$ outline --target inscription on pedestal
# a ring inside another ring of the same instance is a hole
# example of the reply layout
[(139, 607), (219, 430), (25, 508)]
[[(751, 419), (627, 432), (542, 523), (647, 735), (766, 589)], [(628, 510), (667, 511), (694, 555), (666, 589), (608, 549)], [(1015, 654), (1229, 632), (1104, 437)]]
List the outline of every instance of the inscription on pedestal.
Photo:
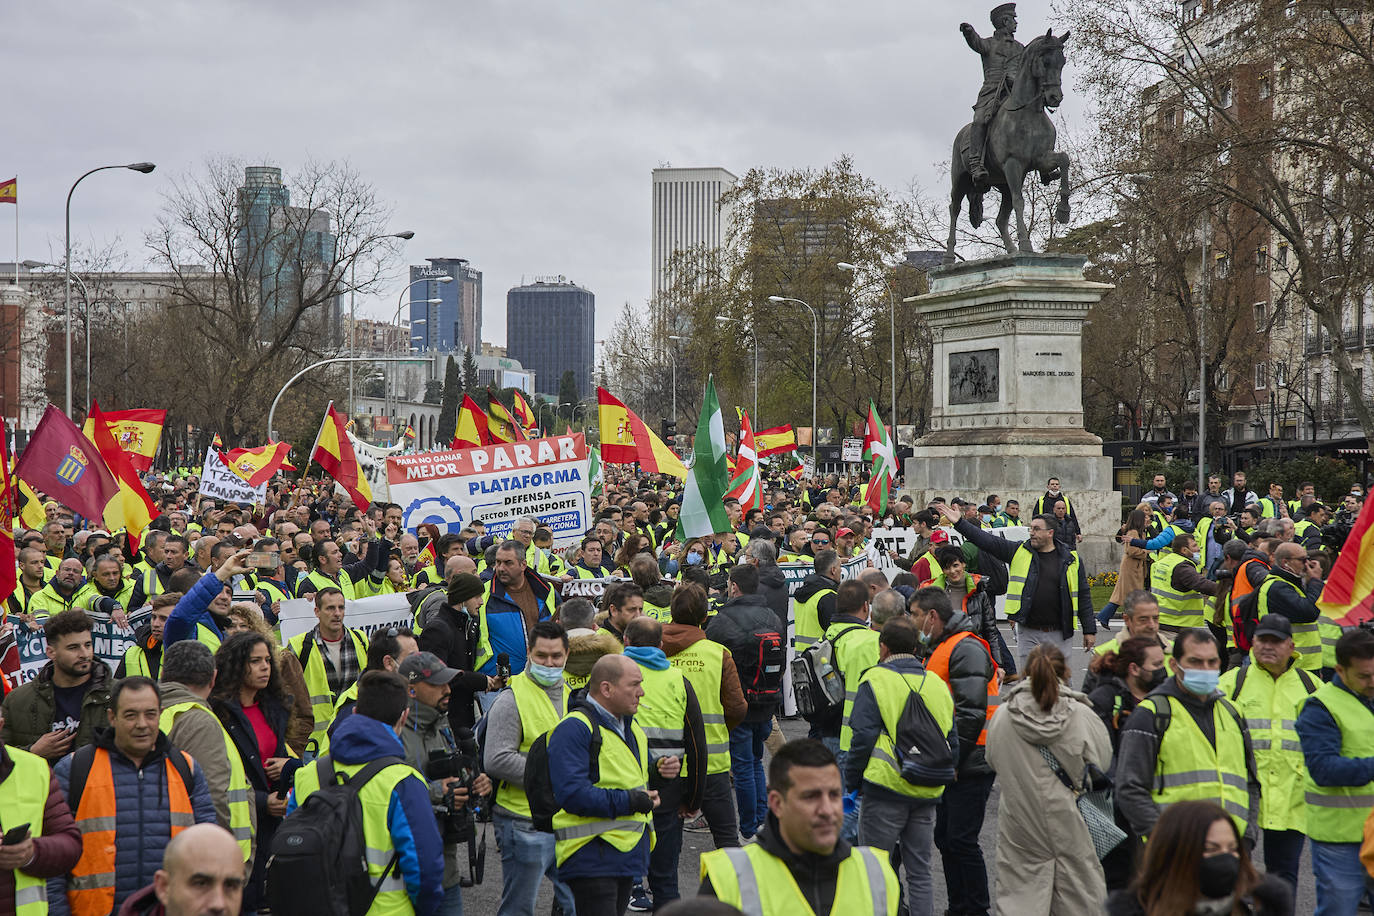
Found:
[(999, 401), (999, 349), (987, 349), (974, 351), (955, 352), (949, 353), (949, 404), (954, 405), (993, 403)]

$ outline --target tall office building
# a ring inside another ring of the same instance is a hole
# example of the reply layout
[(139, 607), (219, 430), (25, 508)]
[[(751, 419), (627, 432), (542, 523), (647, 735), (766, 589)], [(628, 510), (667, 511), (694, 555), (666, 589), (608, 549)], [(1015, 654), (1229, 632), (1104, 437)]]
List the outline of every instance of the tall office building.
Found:
[[(410, 317), (414, 336), (424, 338), (413, 342), (425, 350), (452, 352), (463, 350), (480, 351), (482, 328), (482, 273), (471, 267), (468, 260), (459, 258), (429, 258), (426, 266), (412, 265), (410, 269)], [(442, 302), (430, 305), (426, 300), (438, 298)], [(442, 282), (440, 277), (452, 277), (452, 282)]]
[(535, 374), (536, 393), (558, 396), (563, 372), (570, 370), (574, 372), (579, 398), (588, 396), (591, 392), (595, 329), (595, 298), (593, 293), (559, 276), (538, 278), (531, 284), (513, 288), (507, 294), (507, 354)]
[(723, 168), (657, 168), (652, 172), (652, 306), (656, 330), (666, 333), (669, 323), (667, 317), (676, 313), (666, 298), (673, 285), (670, 263), (675, 252), (698, 246), (717, 248), (725, 244), (729, 227), (730, 213), (719, 205), (721, 197), (735, 186), (737, 177)]

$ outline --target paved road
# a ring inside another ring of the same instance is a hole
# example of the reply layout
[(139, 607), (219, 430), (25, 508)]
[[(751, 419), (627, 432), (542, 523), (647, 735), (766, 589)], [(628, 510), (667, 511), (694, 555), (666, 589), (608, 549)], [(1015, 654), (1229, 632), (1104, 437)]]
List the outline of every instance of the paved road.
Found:
[[(501, 891), (501, 877), (499, 855), (493, 839), (489, 844), (485, 883), (465, 892), (465, 911), (472, 916), (490, 916), (497, 912)], [(699, 856), (713, 848), (708, 832), (685, 831), (679, 874), (679, 883), (683, 896), (691, 896), (699, 884)], [(989, 803), (981, 839), (995, 901), (996, 877), (997, 811), (1001, 788), (994, 788)], [(1309, 855), (1305, 852), (1299, 886), (1295, 913), (1312, 913), (1315, 909), (1315, 895)], [(937, 863), (934, 877), (935, 913), (942, 913), (947, 903), (943, 874)], [(805, 737), (807, 724), (799, 719), (783, 721), (783, 731), (788, 738)], [(552, 891), (546, 880), (541, 889), (537, 914), (550, 913), (552, 906)], [(1070, 661), (1074, 670), (1073, 683), (1080, 683), (1087, 663), (1087, 655), (1078, 651)], [(1262, 848), (1256, 851), (1256, 865), (1262, 869), (1263, 857)], [(1013, 907), (1012, 912), (1021, 912)]]

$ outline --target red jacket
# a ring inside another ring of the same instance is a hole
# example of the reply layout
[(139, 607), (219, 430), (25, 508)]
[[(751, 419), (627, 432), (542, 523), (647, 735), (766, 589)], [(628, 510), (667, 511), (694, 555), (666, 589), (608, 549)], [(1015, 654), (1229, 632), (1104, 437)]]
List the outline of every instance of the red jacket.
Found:
[(116, 916), (165, 916), (166, 911), (162, 903), (156, 897), (153, 885), (149, 885), (127, 897)]
[[(80, 832), (55, 777), (51, 775), (43, 816), (42, 835), (34, 838), (34, 857), (31, 863), (22, 870), (31, 876), (45, 879), (66, 875), (75, 865), (82, 854), (82, 840)], [(15, 913), (15, 884), (13, 871), (0, 870), (0, 913)], [(14, 768), (14, 763), (4, 745), (0, 743), (0, 782), (9, 777)]]

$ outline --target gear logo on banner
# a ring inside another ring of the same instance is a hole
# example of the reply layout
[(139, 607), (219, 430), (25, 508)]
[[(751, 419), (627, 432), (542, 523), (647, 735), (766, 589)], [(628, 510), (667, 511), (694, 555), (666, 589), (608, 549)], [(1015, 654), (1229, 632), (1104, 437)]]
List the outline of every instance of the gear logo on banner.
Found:
[(422, 524), (433, 524), (439, 527), (442, 533), (458, 533), (463, 525), (461, 508), (452, 500), (443, 496), (420, 498), (412, 502), (404, 509), (403, 528), (413, 532)]

